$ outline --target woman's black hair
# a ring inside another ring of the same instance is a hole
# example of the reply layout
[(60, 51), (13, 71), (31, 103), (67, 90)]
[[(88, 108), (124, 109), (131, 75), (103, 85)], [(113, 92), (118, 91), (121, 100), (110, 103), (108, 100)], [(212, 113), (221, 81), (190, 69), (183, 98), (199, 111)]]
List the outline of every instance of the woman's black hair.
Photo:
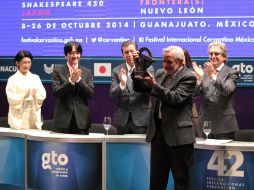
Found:
[(19, 62), (25, 57), (29, 57), (32, 61), (33, 57), (32, 55), (29, 51), (25, 50), (20, 50), (16, 55), (14, 60), (18, 62)]

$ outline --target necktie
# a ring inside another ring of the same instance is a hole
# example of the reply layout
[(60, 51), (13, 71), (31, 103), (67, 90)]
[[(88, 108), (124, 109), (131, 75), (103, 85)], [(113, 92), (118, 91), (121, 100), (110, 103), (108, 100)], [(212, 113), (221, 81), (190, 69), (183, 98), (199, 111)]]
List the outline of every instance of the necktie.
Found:
[(131, 76), (131, 72), (132, 73), (134, 68), (132, 67), (131, 67), (128, 72), (128, 76)]
[(131, 74), (134, 68), (132, 67), (131, 67), (128, 72), (127, 82), (127, 86), (129, 89), (130, 91), (132, 88), (132, 83)]

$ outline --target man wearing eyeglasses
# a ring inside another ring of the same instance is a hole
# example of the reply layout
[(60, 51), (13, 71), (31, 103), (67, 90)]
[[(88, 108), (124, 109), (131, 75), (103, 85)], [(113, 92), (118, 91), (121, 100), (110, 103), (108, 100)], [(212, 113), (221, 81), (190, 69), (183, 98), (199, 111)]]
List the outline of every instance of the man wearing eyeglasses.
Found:
[(201, 94), (202, 98), (201, 115), (201, 120), (200, 124), (202, 125), (204, 121), (211, 121), (211, 134), (210, 138), (221, 139), (234, 139), (234, 133), (238, 130), (238, 126), (234, 109), (234, 93), (237, 86), (237, 80), (239, 75), (238, 71), (226, 65), (227, 57), (227, 48), (225, 44), (217, 42), (209, 43), (208, 50), (209, 58), (209, 62), (204, 63), (203, 69), (194, 62), (193, 61), (193, 66), (196, 76), (198, 80), (197, 85), (197, 94)]
[(182, 48), (177, 46), (170, 46), (163, 49), (163, 69), (157, 70), (155, 76), (151, 75), (144, 77), (136, 77), (136, 79), (145, 80), (149, 85), (151, 95), (155, 97), (154, 107), (148, 128), (146, 139), (147, 142), (151, 142), (151, 163), (150, 186), (150, 190), (164, 190), (167, 188), (168, 178), (171, 170), (174, 177), (175, 190), (190, 190), (190, 169), (192, 165), (195, 136), (193, 127), (192, 116), (193, 94), (197, 80), (195, 76), (188, 68), (183, 65), (185, 58)]

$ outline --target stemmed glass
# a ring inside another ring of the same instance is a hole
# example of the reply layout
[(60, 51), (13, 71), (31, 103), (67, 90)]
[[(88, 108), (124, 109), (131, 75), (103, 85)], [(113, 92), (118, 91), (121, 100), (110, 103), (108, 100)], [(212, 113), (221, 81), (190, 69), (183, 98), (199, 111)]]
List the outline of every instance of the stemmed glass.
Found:
[(110, 129), (111, 125), (111, 117), (105, 116), (107, 117), (104, 117), (103, 121), (103, 125), (107, 133), (108, 136), (108, 130)]
[(208, 136), (211, 132), (211, 121), (204, 121), (203, 124), (203, 132), (204, 132), (206, 136), (206, 141), (208, 138)]

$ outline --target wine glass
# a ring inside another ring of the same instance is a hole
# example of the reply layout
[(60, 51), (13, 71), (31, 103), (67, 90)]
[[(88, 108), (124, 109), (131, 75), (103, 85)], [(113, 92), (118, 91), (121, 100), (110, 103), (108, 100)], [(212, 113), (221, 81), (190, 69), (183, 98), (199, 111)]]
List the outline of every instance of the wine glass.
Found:
[(208, 136), (211, 132), (211, 121), (204, 121), (203, 124), (203, 132), (204, 132), (206, 136), (206, 141), (208, 138)]
[(104, 117), (103, 121), (103, 125), (107, 133), (108, 136), (108, 130), (110, 129), (111, 125), (111, 117), (105, 116), (107, 117)]

